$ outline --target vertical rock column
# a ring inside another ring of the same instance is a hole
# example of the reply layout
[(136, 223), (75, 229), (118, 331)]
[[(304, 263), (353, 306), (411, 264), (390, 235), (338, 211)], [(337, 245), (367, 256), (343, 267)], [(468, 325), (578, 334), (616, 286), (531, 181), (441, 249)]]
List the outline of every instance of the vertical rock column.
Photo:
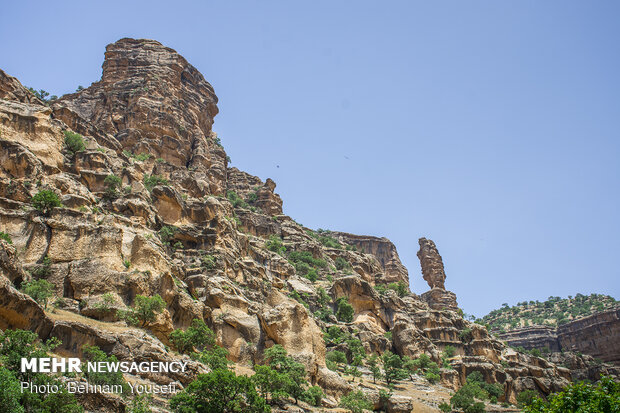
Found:
[(458, 307), (455, 294), (445, 289), (445, 283), (446, 275), (444, 269), (443, 262), (435, 244), (433, 241), (425, 238), (419, 238), (420, 250), (416, 253), (420, 261), (423, 277), (431, 289), (420, 296), (431, 308), (437, 310), (449, 310), (456, 311)]

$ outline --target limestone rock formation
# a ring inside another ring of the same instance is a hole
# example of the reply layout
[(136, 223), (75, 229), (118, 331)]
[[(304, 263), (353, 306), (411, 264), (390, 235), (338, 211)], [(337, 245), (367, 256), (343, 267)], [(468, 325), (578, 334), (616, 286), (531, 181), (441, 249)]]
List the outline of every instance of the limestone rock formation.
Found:
[(566, 323), (556, 328), (536, 326), (514, 329), (498, 336), (513, 346), (519, 346), (529, 349), (541, 349), (546, 348), (554, 352), (575, 352), (587, 354), (591, 356), (620, 366), (620, 325), (620, 308), (604, 311)]
[(377, 276), (376, 281), (382, 283), (402, 282), (409, 286), (409, 278), (407, 269), (401, 262), (396, 248), (392, 242), (386, 238), (381, 238), (370, 236), (352, 234), (341, 232), (331, 232), (332, 235), (346, 244), (354, 246), (364, 253), (373, 255), (379, 262), (383, 271), (383, 275), (379, 278)]
[(421, 264), (423, 277), (429, 285), (430, 290), (421, 295), (421, 298), (428, 303), (431, 308), (440, 310), (444, 309), (456, 311), (458, 307), (455, 294), (445, 289), (445, 282), (446, 276), (442, 259), (433, 241), (425, 238), (419, 238), (420, 249), (417, 254)]
[[(13, 243), (0, 241), (0, 327), (34, 329), (41, 338), (58, 337), (62, 342), (59, 353), (78, 356), (83, 344), (94, 344), (122, 360), (165, 361), (184, 356), (174, 352), (168, 335), (175, 329), (186, 329), (194, 319), (204, 320), (216, 334), (216, 342), (229, 350), (229, 360), (247, 371), (256, 363), (264, 363), (264, 350), (278, 343), (307, 368), (309, 382), (324, 387), (326, 407), (337, 405), (337, 398), (357, 386), (326, 366), (326, 354), (337, 349), (352, 361), (356, 339), (368, 355), (391, 351), (402, 356), (417, 357), (424, 353), (440, 364), (443, 349), (454, 346), (453, 370), (441, 369), (442, 385), (454, 389), (464, 384), (468, 373), (480, 370), (487, 381), (503, 384), (502, 400), (514, 402), (519, 391), (532, 388), (544, 394), (563, 388), (571, 377), (569, 371), (537, 357), (515, 353), (482, 327), (463, 319), (458, 313), (455, 294), (445, 290), (445, 274), (441, 257), (432, 241), (421, 238), (419, 254), (423, 275), (432, 290), (419, 297), (404, 289), (386, 288), (391, 283), (408, 283), (408, 275), (393, 244), (385, 238), (313, 231), (285, 215), (274, 183), (226, 166), (226, 153), (212, 129), (218, 99), (204, 77), (179, 54), (153, 40), (122, 39), (106, 48), (102, 79), (83, 90), (62, 97), (48, 108), (16, 80), (0, 71), (0, 229)], [(116, 312), (134, 306), (137, 295), (152, 296), (158, 293), (167, 305), (157, 319), (138, 330), (118, 318)], [(53, 305), (46, 310), (17, 289), (30, 276), (26, 269), (53, 284)], [(143, 375), (136, 379), (157, 384), (172, 380), (185, 385), (208, 367), (194, 360), (188, 373), (180, 375)], [(29, 201), (40, 190), (50, 190), (63, 200), (63, 206), (41, 214)], [(415, 398), (397, 393), (388, 403), (392, 411), (409, 411)], [(64, 145), (64, 131), (83, 135), (84, 149), (73, 153)], [(125, 411), (125, 401), (87, 399), (87, 405), (108, 402), (112, 411)], [(340, 332), (347, 340), (324, 340), (326, 331)], [(110, 176), (116, 177), (120, 184), (110, 187)]]
[(420, 249), (417, 254), (420, 261), (424, 280), (426, 280), (431, 289), (436, 288), (445, 289), (445, 283), (446, 275), (444, 271), (443, 261), (433, 241), (425, 238), (420, 238), (419, 241)]

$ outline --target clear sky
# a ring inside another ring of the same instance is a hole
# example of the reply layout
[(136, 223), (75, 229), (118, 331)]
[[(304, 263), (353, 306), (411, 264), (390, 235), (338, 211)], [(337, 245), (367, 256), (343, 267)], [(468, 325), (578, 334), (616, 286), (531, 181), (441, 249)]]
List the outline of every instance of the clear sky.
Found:
[(419, 293), (427, 290), (416, 255), (419, 236), (434, 239), (443, 257), (447, 274), (446, 287), (455, 292), (464, 311), (480, 316), (504, 303), (596, 292), (620, 297), (620, 164), (620, 24), (620, 3), (615, 1), (382, 1), (249, 1), (142, 2), (118, 1), (6, 2), (0, 17), (0, 67), (29, 86), (61, 95), (100, 79), (105, 45), (124, 37), (153, 38), (178, 51), (203, 73), (221, 99), (214, 125), (235, 167), (277, 182), (286, 213), (306, 226), (388, 237), (395, 243), (409, 272), (412, 289)]

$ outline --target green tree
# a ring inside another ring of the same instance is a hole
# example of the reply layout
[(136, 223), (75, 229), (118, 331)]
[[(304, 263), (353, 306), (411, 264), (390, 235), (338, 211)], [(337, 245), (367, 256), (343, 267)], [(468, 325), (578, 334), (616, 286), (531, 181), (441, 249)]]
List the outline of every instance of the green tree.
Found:
[(381, 372), (381, 370), (378, 364), (378, 358), (376, 354), (374, 354), (367, 360), (367, 365), (373, 377), (373, 383), (376, 383), (376, 380), (381, 378), (382, 377)]
[(10, 235), (4, 232), (0, 231), (0, 239), (4, 240), (5, 241), (9, 244), (13, 244), (12, 239)]
[(213, 345), (210, 349), (203, 349), (201, 353), (196, 356), (199, 360), (209, 366), (213, 370), (227, 370), (230, 362), (227, 358), (228, 350), (224, 348), (217, 345)]
[(169, 180), (165, 179), (158, 175), (153, 175), (145, 174), (143, 179), (143, 183), (146, 189), (150, 192), (151, 192), (154, 187), (159, 185), (163, 185), (165, 186), (169, 185)]
[(64, 132), (65, 138), (64, 140), (65, 146), (70, 154), (73, 156), (78, 152), (83, 151), (85, 148), (84, 139), (83, 141), (82, 135), (66, 130)]
[(352, 391), (340, 399), (340, 407), (347, 409), (353, 413), (363, 413), (363, 410), (372, 410), (373, 406), (370, 402), (366, 396), (360, 389), (356, 391)]
[(405, 378), (407, 373), (403, 369), (402, 360), (399, 355), (392, 353), (389, 350), (382, 354), (381, 359), (382, 364), (383, 368), (383, 375), (386, 382), (388, 386), (401, 379)]
[[(99, 372), (85, 370), (84, 374), (87, 380), (92, 384), (107, 385), (119, 385), (123, 387), (123, 393), (126, 393), (130, 389), (121, 371)], [(103, 362), (114, 363), (119, 360), (113, 355), (109, 356), (98, 347), (94, 346), (84, 345), (82, 349), (84, 356), (88, 361), (97, 362)]]
[(193, 351), (201, 352), (204, 348), (215, 345), (215, 334), (206, 324), (203, 320), (193, 319), (190, 327), (185, 331), (177, 329), (172, 332), (169, 337), (172, 343), (179, 352), (189, 354)]
[(315, 407), (319, 407), (324, 396), (322, 389), (318, 386), (311, 386), (302, 393), (301, 399)]
[(336, 316), (339, 321), (349, 323), (353, 321), (354, 309), (348, 301), (346, 297), (342, 297), (337, 300), (337, 309)]
[(53, 208), (60, 207), (62, 206), (60, 199), (56, 193), (51, 190), (44, 189), (40, 191), (32, 197), (31, 202), (32, 206), (36, 209), (41, 212), (45, 215), (49, 215), (49, 214)]
[(106, 188), (105, 197), (109, 199), (113, 199), (117, 197), (119, 193), (119, 189), (121, 188), (122, 182), (121, 178), (113, 174), (109, 174), (104, 180), (104, 185)]
[(591, 384), (584, 382), (573, 383), (560, 392), (551, 397), (548, 402), (536, 397), (529, 404), (525, 406), (525, 412), (530, 413), (562, 413), (566, 412), (587, 413), (616, 413), (620, 412), (620, 384), (610, 377), (602, 377), (600, 381), (595, 384)]
[(226, 370), (216, 370), (206, 374), (201, 374), (181, 392), (171, 398), (170, 403), (171, 409), (177, 413), (257, 413), (270, 412), (270, 408), (262, 397), (257, 392), (252, 380), (246, 376), (236, 376), (234, 372)]
[(39, 280), (33, 280), (25, 283), (22, 288), (23, 288), (24, 293), (32, 297), (36, 301), (46, 309), (48, 302), (49, 298), (53, 295), (53, 290), (54, 286), (46, 280), (41, 279)]
[(307, 384), (305, 379), (306, 375), (306, 371), (304, 365), (296, 361), (291, 357), (287, 355), (286, 349), (280, 345), (277, 344), (265, 350), (264, 355), (270, 367), (281, 373), (285, 374), (287, 378), (284, 389), (285, 392), (295, 399), (296, 404), (304, 391), (304, 386)]
[[(30, 331), (20, 330), (7, 330), (0, 332), (0, 404), (6, 411), (19, 413), (23, 412), (64, 413), (79, 413), (83, 411), (82, 407), (78, 405), (75, 396), (67, 392), (66, 388), (55, 376), (27, 371), (21, 373), (21, 358), (34, 358), (49, 357), (48, 352), (54, 350), (60, 342), (56, 339), (52, 339), (43, 343), (38, 340), (36, 334)], [(35, 385), (58, 385), (60, 389), (59, 393), (30, 393), (28, 389), (22, 392), (20, 387), (16, 395), (15, 384), (22, 381), (29, 382)]]
[(151, 413), (152, 411), (150, 407), (151, 399), (152, 401), (152, 396), (148, 394), (142, 394), (135, 397), (130, 404), (127, 411), (129, 413)]
[(145, 327), (156, 319), (157, 315), (163, 311), (166, 305), (166, 304), (159, 294), (149, 297), (138, 295), (136, 297), (133, 307), (125, 311), (119, 311), (119, 318), (126, 320), (129, 324), (138, 325)]

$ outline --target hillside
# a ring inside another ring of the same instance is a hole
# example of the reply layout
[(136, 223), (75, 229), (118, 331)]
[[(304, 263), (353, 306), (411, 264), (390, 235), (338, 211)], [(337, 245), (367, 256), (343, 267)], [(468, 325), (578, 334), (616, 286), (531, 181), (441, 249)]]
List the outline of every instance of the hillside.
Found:
[(580, 318), (618, 306), (618, 302), (613, 297), (600, 294), (583, 295), (578, 293), (574, 296), (569, 296), (568, 298), (550, 297), (543, 302), (535, 301), (525, 301), (509, 307), (506, 303), (500, 308), (492, 311), (477, 321), (487, 325), (492, 332), (502, 333), (522, 327), (535, 326), (546, 326), (554, 328)]
[[(42, 340), (53, 340), (55, 353), (63, 356), (155, 362), (184, 361), (186, 371), (73, 377), (83, 382), (108, 381), (154, 385), (174, 384), (185, 389), (180, 398), (162, 394), (150, 401), (152, 412), (187, 411), (174, 403), (191, 403), (196, 397), (182, 397), (202, 385), (202, 391), (212, 391), (223, 379), (244, 386), (244, 393), (264, 411), (321, 411), (364, 398), (371, 409), (392, 412), (433, 411), (453, 393), (474, 380), (489, 410), (500, 411), (526, 391), (543, 396), (563, 389), (571, 382), (570, 370), (538, 356), (516, 352), (480, 325), (462, 318), (455, 293), (447, 290), (443, 260), (434, 241), (419, 237), (419, 270), (408, 271), (400, 261), (395, 245), (386, 238), (309, 229), (285, 214), (273, 179), (262, 179), (230, 166), (222, 138), (213, 131), (218, 99), (211, 84), (177, 52), (149, 39), (122, 39), (106, 47), (101, 80), (50, 102), (42, 92), (37, 98), (16, 79), (0, 71), (0, 326), (4, 331), (0, 351), (10, 351), (11, 329), (28, 330)], [(75, 396), (87, 412), (126, 412), (136, 399), (97, 392)], [(409, 291), (410, 271), (414, 283), (425, 281), (430, 289), (419, 296)]]

